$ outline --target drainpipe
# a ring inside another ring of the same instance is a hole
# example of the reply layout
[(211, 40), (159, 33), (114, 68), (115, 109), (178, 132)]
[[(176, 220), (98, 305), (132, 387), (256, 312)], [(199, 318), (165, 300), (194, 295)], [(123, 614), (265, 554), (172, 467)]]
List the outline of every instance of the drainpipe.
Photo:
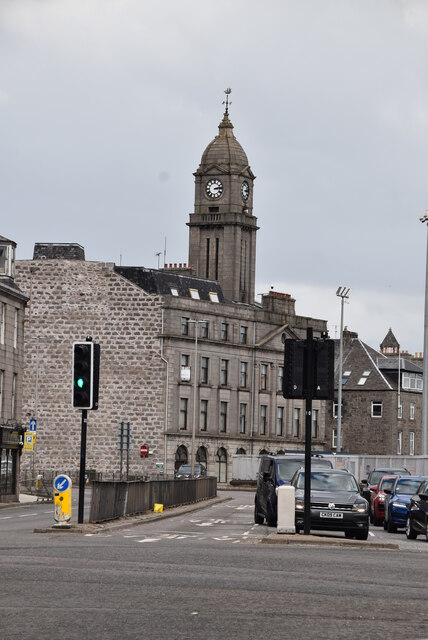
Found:
[(161, 360), (165, 363), (166, 367), (166, 378), (165, 401), (165, 406), (164, 413), (165, 417), (164, 430), (164, 474), (167, 475), (167, 439), (168, 417), (168, 403), (169, 381), (169, 363), (167, 359), (166, 360), (163, 354), (164, 352), (164, 309), (162, 309), (161, 316), (161, 345), (160, 343), (161, 351), (160, 356)]
[(253, 322), (253, 339), (252, 362), (252, 366), (251, 389), (251, 407), (250, 430), (250, 455), (254, 454), (253, 453), (253, 445), (254, 423), (255, 397), (255, 361), (256, 339), (256, 322)]

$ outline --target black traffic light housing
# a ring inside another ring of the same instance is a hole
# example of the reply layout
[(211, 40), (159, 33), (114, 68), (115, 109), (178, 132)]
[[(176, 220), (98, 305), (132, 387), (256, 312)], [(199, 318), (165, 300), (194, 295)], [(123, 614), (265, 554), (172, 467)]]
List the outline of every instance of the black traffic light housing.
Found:
[(84, 342), (73, 342), (73, 357), (72, 370), (73, 374), (72, 385), (72, 404), (73, 408), (94, 410), (98, 409), (99, 370), (100, 352), (100, 346), (92, 342), (92, 340), (88, 340)]
[[(308, 391), (307, 386), (307, 351), (308, 347), (307, 340), (285, 339), (284, 362), (283, 391), (283, 398), (296, 399), (302, 399), (306, 397)], [(334, 395), (334, 341), (329, 339), (312, 340), (313, 378), (310, 382), (311, 388), (311, 396), (315, 399), (332, 399)]]

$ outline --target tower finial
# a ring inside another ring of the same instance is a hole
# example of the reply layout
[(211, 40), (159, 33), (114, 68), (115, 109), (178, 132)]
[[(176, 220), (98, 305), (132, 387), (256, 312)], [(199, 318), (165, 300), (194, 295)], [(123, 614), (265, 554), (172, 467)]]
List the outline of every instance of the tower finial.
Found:
[(228, 116), (228, 110), (229, 104), (232, 104), (232, 102), (229, 103), (229, 96), (231, 93), (231, 88), (227, 88), (224, 92), (226, 95), (226, 100), (221, 103), (226, 105), (224, 116)]

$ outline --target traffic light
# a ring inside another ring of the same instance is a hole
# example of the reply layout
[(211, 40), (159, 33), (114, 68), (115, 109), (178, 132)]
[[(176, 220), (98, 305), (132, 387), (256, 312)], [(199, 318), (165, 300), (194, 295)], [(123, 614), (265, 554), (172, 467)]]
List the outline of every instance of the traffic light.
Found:
[(90, 341), (84, 342), (73, 342), (73, 361), (72, 368), (73, 372), (72, 389), (72, 404), (73, 408), (82, 409), (98, 409), (99, 364), (100, 346)]
[(306, 344), (304, 340), (287, 339), (285, 340), (284, 363), (283, 388), (283, 397), (291, 399), (303, 398), (305, 394), (306, 370), (306, 356), (305, 358)]
[(314, 363), (315, 381), (313, 393), (313, 397), (319, 399), (328, 399), (330, 400), (334, 398), (334, 340), (328, 339), (324, 340), (314, 341), (315, 348), (314, 351)]

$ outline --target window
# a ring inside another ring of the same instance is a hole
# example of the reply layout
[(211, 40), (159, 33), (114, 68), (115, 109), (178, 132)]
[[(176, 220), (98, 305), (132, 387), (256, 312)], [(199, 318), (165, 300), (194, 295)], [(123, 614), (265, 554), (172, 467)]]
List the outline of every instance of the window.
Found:
[(6, 303), (2, 302), (0, 304), (0, 344), (4, 344), (5, 342), (5, 332), (6, 310)]
[(398, 419), (402, 419), (403, 413), (403, 407), (401, 403), (398, 405), (397, 414)]
[(180, 398), (179, 424), (179, 429), (182, 430), (187, 430), (187, 426), (188, 406), (188, 399), (186, 398)]
[(16, 399), (17, 375), (15, 372), (13, 375), (12, 381), (12, 385), (11, 406), (11, 418), (14, 419), (16, 418)]
[(189, 335), (189, 318), (186, 317), (182, 317), (181, 322), (181, 334), (184, 335)]
[(241, 326), (240, 329), (240, 344), (247, 344), (247, 327), (245, 326)]
[(8, 253), (8, 246), (6, 245), (0, 245), (0, 275), (7, 275), (7, 269), (8, 259), (7, 261)]
[(175, 288), (171, 287), (170, 290), (172, 295), (176, 297), (180, 296), (179, 295), (178, 290)]
[(220, 385), (225, 386), (228, 384), (228, 360), (222, 359), (221, 358), (220, 367)]
[(211, 302), (215, 303), (219, 303), (219, 300), (217, 292), (209, 292), (209, 297)]
[(415, 454), (415, 433), (414, 431), (410, 431), (409, 434), (409, 455), (414, 456)]
[(0, 419), (3, 415), (3, 397), (4, 379), (4, 371), (2, 370), (0, 370)]
[(277, 390), (278, 392), (282, 392), (283, 387), (283, 383), (284, 367), (282, 366), (278, 366), (277, 375)]
[(266, 364), (261, 364), (260, 367), (260, 388), (261, 390), (265, 390), (267, 389), (267, 385), (268, 365)]
[(207, 429), (208, 406), (208, 400), (204, 399), (200, 401), (200, 430), (202, 431), (206, 431)]
[[(337, 418), (338, 416), (338, 402), (333, 400), (332, 411), (333, 418)], [(341, 408), (341, 414), (343, 417), (343, 403), (342, 401)]]
[(292, 434), (295, 438), (300, 436), (300, 408), (294, 408), (293, 411), (293, 430)]
[(318, 409), (314, 409), (312, 410), (311, 421), (311, 437), (313, 438), (317, 438), (318, 436), (318, 421), (319, 411)]
[(282, 407), (277, 407), (276, 429), (276, 435), (278, 436), (282, 436), (283, 434), (283, 430), (284, 412), (284, 408)]
[(191, 298), (197, 300), (201, 299), (200, 298), (199, 291), (196, 289), (190, 288), (189, 290)]
[(200, 323), (201, 331), (201, 338), (208, 338), (209, 330), (208, 332), (208, 327), (209, 325), (208, 321), (203, 321)]
[(380, 401), (372, 401), (371, 404), (371, 417), (380, 418), (382, 417), (382, 402)]
[(245, 434), (246, 430), (246, 417), (247, 405), (243, 403), (240, 403), (239, 424), (239, 433), (241, 434)]
[(422, 374), (413, 373), (409, 372), (402, 372), (402, 388), (411, 390), (422, 391), (423, 387), (423, 379)]
[(221, 340), (226, 341), (228, 340), (228, 323), (224, 322), (222, 322), (221, 325)]
[(201, 359), (201, 372), (200, 379), (201, 383), (207, 384), (208, 382), (208, 374), (209, 358), (207, 357), (202, 356)]
[(414, 403), (410, 403), (410, 420), (414, 421), (415, 419), (415, 405)]
[(397, 455), (401, 455), (402, 453), (402, 438), (403, 432), (400, 430), (399, 429), (397, 436)]
[(246, 362), (241, 362), (240, 365), (240, 387), (244, 389), (247, 385), (247, 379), (248, 363)]
[(189, 382), (191, 378), (190, 358), (189, 354), (182, 354), (181, 357), (181, 381), (184, 381)]
[(332, 430), (332, 448), (335, 449), (337, 448), (337, 429), (335, 428), (333, 429)]
[(228, 407), (228, 403), (224, 401), (220, 401), (220, 423), (219, 428), (220, 432), (225, 433), (227, 430), (227, 421)]
[(13, 343), (14, 349), (17, 349), (18, 343), (18, 309), (14, 308), (14, 332)]
[(260, 408), (260, 416), (259, 431), (260, 435), (266, 435), (267, 417), (267, 405), (261, 405)]

